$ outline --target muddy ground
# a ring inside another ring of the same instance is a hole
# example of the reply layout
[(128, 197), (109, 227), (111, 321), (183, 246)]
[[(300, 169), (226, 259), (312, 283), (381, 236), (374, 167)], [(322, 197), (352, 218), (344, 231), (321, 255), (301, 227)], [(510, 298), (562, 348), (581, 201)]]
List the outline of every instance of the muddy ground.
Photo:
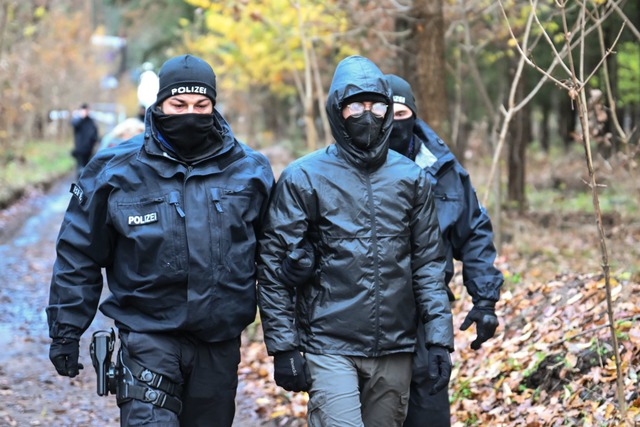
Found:
[[(95, 392), (95, 377), (89, 357), (89, 339), (92, 331), (110, 327), (110, 321), (99, 314), (81, 342), (81, 361), (86, 367), (75, 379), (59, 377), (48, 360), (48, 335), (44, 309), (47, 303), (55, 240), (69, 197), (70, 178), (54, 183), (49, 190), (33, 190), (17, 203), (0, 212), (0, 404), (0, 426), (119, 426), (117, 407), (113, 397), (99, 397)], [(576, 155), (553, 162), (543, 161), (529, 165), (529, 195), (533, 198), (550, 188), (562, 189), (557, 198), (519, 213), (505, 210), (502, 220), (502, 243), (497, 264), (507, 278), (503, 291), (510, 295), (510, 304), (520, 300), (516, 307), (500, 307), (501, 325), (500, 331), (517, 328), (524, 300), (521, 294), (529, 289), (537, 298), (544, 293), (539, 289), (560, 288), (560, 295), (550, 294), (551, 301), (538, 308), (547, 310), (549, 304), (561, 304), (556, 300), (566, 293), (583, 290), (585, 280), (572, 280), (578, 277), (591, 277), (601, 272), (602, 257), (592, 207), (564, 206), (561, 198), (587, 192), (583, 159)], [(243, 336), (243, 361), (241, 365), (235, 427), (282, 426), (304, 426), (305, 403), (304, 396), (283, 393), (273, 382), (271, 361), (259, 340), (260, 328), (254, 324)], [(627, 283), (640, 283), (640, 233), (640, 188), (636, 164), (630, 171), (624, 164), (598, 161), (596, 165), (603, 193), (615, 190), (622, 195), (620, 209), (611, 210), (603, 216), (612, 275)], [(452, 421), (456, 427), (469, 420), (469, 411), (464, 404), (485, 402), (484, 397), (453, 405)], [(477, 361), (473, 355), (458, 368), (457, 378), (475, 378)], [(457, 358), (464, 358), (465, 344), (470, 335), (456, 331)], [(482, 186), (486, 174), (486, 166), (469, 168), (477, 186)], [(457, 325), (462, 319), (468, 299), (463, 298), (454, 308)], [(529, 319), (534, 327), (546, 328), (545, 315)], [(459, 270), (452, 283), (455, 293), (463, 295)], [(450, 392), (456, 398), (465, 386), (455, 379)], [(496, 357), (501, 357), (499, 341), (493, 340), (489, 346)], [(280, 152), (270, 156), (274, 164), (287, 164)], [(623, 297), (633, 302), (638, 297), (633, 293)], [(598, 325), (585, 324), (582, 329), (595, 329)], [(556, 403), (556, 411), (561, 416), (564, 410)], [(495, 404), (507, 407), (507, 403), (499, 400)], [(548, 404), (545, 412), (555, 412)], [(523, 425), (515, 422), (500, 425)]]

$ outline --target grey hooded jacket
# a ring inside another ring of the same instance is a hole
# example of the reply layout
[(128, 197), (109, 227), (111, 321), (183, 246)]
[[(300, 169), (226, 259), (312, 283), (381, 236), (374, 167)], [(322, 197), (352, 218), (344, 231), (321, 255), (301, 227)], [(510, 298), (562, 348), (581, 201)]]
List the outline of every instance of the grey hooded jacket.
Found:
[[(336, 69), (326, 107), (336, 144), (303, 157), (286, 168), (275, 187), (260, 243), (258, 300), (266, 344), (269, 354), (296, 349), (310, 353), (373, 357), (414, 350), (416, 342), (416, 315), (426, 323), (426, 343), (440, 345), (453, 350), (453, 330), (451, 312), (444, 281), (445, 261), (433, 198), (426, 173), (412, 161), (387, 149), (393, 114), (390, 108), (386, 114), (378, 142), (366, 151), (355, 148), (346, 132), (341, 112), (343, 100), (360, 92), (376, 92), (391, 101), (390, 90), (380, 70), (366, 58), (354, 56), (342, 61)], [(279, 266), (286, 255), (304, 240), (313, 243), (316, 260), (316, 271), (311, 281), (292, 290), (278, 279)]]

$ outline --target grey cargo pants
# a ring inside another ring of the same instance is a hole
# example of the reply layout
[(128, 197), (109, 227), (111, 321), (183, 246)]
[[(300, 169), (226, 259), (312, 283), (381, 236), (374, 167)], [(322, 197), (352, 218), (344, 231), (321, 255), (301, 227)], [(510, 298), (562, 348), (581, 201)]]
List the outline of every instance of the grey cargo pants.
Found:
[(349, 356), (307, 354), (305, 354), (312, 379), (312, 385), (309, 391), (308, 414), (308, 427), (400, 427), (406, 417), (411, 377), (412, 353), (401, 353), (372, 358)]

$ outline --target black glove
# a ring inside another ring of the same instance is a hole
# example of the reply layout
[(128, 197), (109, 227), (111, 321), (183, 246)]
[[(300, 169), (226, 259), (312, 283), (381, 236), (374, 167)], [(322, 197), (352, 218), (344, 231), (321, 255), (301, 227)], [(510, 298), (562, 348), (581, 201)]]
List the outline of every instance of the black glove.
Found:
[(78, 363), (79, 357), (79, 340), (70, 338), (53, 338), (49, 353), (49, 357), (59, 375), (66, 376), (73, 378), (79, 374), (79, 370), (84, 368), (83, 364)]
[(479, 349), (483, 343), (494, 336), (499, 323), (495, 311), (495, 302), (487, 300), (481, 300), (475, 304), (471, 310), (467, 315), (460, 328), (463, 331), (469, 328), (474, 321), (476, 325), (477, 338), (471, 343), (471, 348), (475, 350)]
[(277, 353), (274, 356), (274, 378), (277, 385), (289, 391), (299, 392), (300, 391), (308, 391), (311, 385), (310, 374), (306, 363), (306, 359), (296, 350)]
[(313, 247), (310, 243), (305, 242), (302, 246), (294, 250), (283, 260), (280, 272), (280, 279), (286, 286), (294, 288), (304, 284), (310, 279), (314, 271), (315, 257)]
[(428, 374), (430, 379), (435, 381), (433, 386), (429, 392), (432, 395), (434, 395), (446, 387), (449, 382), (451, 374), (451, 362), (450, 353), (447, 348), (437, 345), (433, 345), (428, 348), (428, 358), (427, 362), (428, 366)]

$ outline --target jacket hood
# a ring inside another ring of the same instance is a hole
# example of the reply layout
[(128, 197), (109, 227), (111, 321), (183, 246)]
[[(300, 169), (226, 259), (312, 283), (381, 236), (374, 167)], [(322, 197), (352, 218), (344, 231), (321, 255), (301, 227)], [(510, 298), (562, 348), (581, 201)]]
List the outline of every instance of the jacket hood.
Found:
[[(391, 90), (384, 75), (374, 63), (368, 59), (361, 56), (349, 56), (341, 61), (336, 68), (331, 85), (326, 105), (326, 109), (333, 136), (340, 151), (349, 161), (359, 167), (370, 169), (376, 169), (385, 162), (389, 148), (389, 137), (392, 127), (393, 119), (392, 96)], [(389, 107), (385, 116), (379, 138), (369, 150), (362, 150), (355, 147), (345, 128), (345, 121), (342, 115), (343, 102), (347, 98), (365, 92), (372, 92), (383, 96), (386, 100)]]

